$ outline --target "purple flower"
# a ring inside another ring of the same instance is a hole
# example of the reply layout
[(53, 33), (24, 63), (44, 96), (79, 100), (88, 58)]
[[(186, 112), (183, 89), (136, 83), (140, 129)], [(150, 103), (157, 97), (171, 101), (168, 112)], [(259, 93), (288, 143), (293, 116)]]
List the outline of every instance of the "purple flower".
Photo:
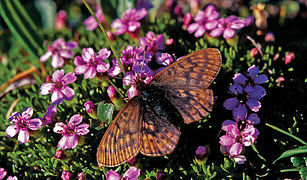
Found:
[(242, 29), (245, 25), (245, 21), (242, 19), (235, 17), (237, 16), (232, 15), (226, 18), (220, 18), (217, 22), (216, 28), (215, 28), (211, 31), (209, 35), (213, 37), (217, 37), (223, 34), (223, 37), (226, 39), (232, 38), (235, 34), (235, 30), (233, 29)]
[(6, 172), (4, 168), (0, 168), (0, 180), (4, 179), (4, 178), (7, 174), (7, 170)]
[(211, 30), (215, 28), (217, 24), (217, 18), (219, 17), (219, 13), (218, 13), (213, 5), (208, 5), (204, 11), (201, 10), (199, 11), (198, 12), (194, 18), (195, 22), (195, 23), (190, 24), (187, 29), (189, 33), (194, 33), (194, 36), (197, 37), (201, 37), (207, 30)]
[[(84, 22), (83, 22), (86, 27), (86, 29), (92, 31), (96, 29), (98, 25), (98, 24), (93, 16), (88, 17)], [(99, 22), (102, 22), (104, 19), (103, 13), (101, 8), (99, 4), (96, 8), (96, 12), (95, 14)]]
[(156, 175), (157, 180), (166, 180), (168, 176), (167, 175), (166, 173), (162, 171), (158, 171)]
[(134, 180), (138, 180), (138, 176), (140, 175), (140, 169), (139, 171), (136, 167), (132, 166), (124, 173), (123, 178), (123, 179)]
[(92, 48), (83, 48), (82, 55), (82, 57), (78, 56), (75, 57), (74, 62), (74, 63), (76, 66), (75, 70), (74, 70), (77, 75), (84, 74), (84, 78), (87, 79), (91, 78), (90, 79), (94, 78), (97, 73), (103, 73), (108, 71), (110, 66), (108, 63), (102, 62), (110, 56), (111, 52), (105, 48), (101, 49), (98, 53), (98, 55), (96, 55), (96, 54)]
[(55, 28), (58, 30), (64, 29), (66, 25), (66, 23), (67, 15), (65, 10), (61, 10), (56, 14), (55, 21)]
[(85, 175), (83, 172), (79, 172), (81, 173), (78, 173), (77, 178), (79, 180), (84, 180), (86, 176)]
[(106, 180), (121, 180), (121, 175), (116, 172), (112, 170), (110, 171), (108, 171), (106, 175)]
[(88, 101), (84, 103), (84, 107), (86, 108), (87, 113), (88, 113), (92, 114), (95, 107), (94, 103), (92, 101)]
[(148, 53), (150, 55), (158, 57), (160, 53), (160, 51), (165, 49), (165, 39), (163, 34), (160, 34), (156, 36), (152, 31), (149, 31), (146, 35), (146, 37), (141, 37), (139, 40), (139, 45), (144, 51), (147, 46), (147, 50), (146, 53)]
[(246, 160), (246, 157), (243, 155), (235, 155), (230, 157), (234, 159), (234, 161), (238, 164), (244, 164)]
[(39, 118), (29, 119), (31, 118), (33, 114), (33, 110), (31, 106), (30, 108), (25, 108), (21, 115), (17, 112), (12, 113), (11, 117), (9, 118), (9, 122), (14, 125), (12, 125), (7, 128), (5, 132), (6, 133), (8, 137), (12, 137), (19, 133), (18, 137), (18, 141), (21, 143), (27, 143), (29, 140), (29, 130), (37, 130), (41, 127), (42, 123), (41, 119)]
[(49, 105), (48, 109), (47, 110), (45, 116), (44, 114), (43, 122), (43, 126), (48, 125), (46, 124), (51, 124), (53, 119), (54, 119), (55, 115), (56, 115), (57, 111), (56, 107), (52, 105)]
[(228, 152), (230, 156), (234, 156), (238, 155), (242, 152), (243, 146), (250, 146), (252, 141), (253, 144), (259, 134), (259, 131), (252, 125), (247, 125), (241, 129), (241, 127), (239, 128), (236, 122), (230, 121), (231, 120), (227, 120), (223, 122), (222, 126), (222, 130), (226, 131), (226, 135), (220, 137), (220, 144), (228, 149)]
[(129, 9), (123, 13), (123, 17), (122, 19), (118, 19), (120, 18), (114, 20), (111, 26), (115, 30), (114, 34), (116, 35), (120, 35), (126, 33), (124, 32), (134, 33), (141, 27), (139, 20), (143, 19), (147, 14), (147, 12), (145, 8), (140, 9), (138, 10), (134, 8), (133, 9)]
[(204, 146), (198, 146), (195, 152), (196, 160), (198, 163), (202, 163), (204, 160), (206, 156), (207, 152), (207, 148)]
[(289, 53), (285, 55), (285, 64), (288, 64), (292, 62), (295, 57), (295, 54), (293, 52), (289, 52)]
[(53, 68), (58, 68), (63, 66), (64, 64), (64, 60), (72, 58), (74, 54), (71, 50), (76, 49), (77, 47), (77, 42), (73, 41), (69, 42), (64, 42), (64, 39), (60, 38), (53, 42), (53, 43), (51, 46), (47, 44), (48, 50), (45, 54), (40, 57), (40, 61), (43, 62), (44, 62), (50, 58), (50, 56), (52, 56), (52, 60), (51, 64)]
[(133, 166), (129, 168), (124, 174), (122, 178), (121, 178), (120, 174), (116, 173), (118, 172), (112, 171), (112, 170), (107, 172), (106, 177), (107, 180), (119, 180), (123, 179), (132, 180), (139, 180), (137, 179), (140, 174), (140, 170), (139, 170), (135, 167)]
[(109, 86), (107, 90), (107, 93), (110, 99), (113, 100), (115, 98), (117, 93), (115, 88), (113, 86)]
[(275, 37), (273, 33), (269, 32), (265, 35), (265, 41), (268, 42), (274, 42), (275, 41)]
[(71, 176), (71, 173), (65, 170), (63, 171), (62, 172), (61, 178), (64, 180), (70, 180)]
[[(121, 55), (119, 58), (126, 72), (131, 71), (132, 71), (133, 67), (138, 64), (144, 61), (146, 63), (150, 61), (152, 57), (147, 54), (144, 60), (144, 56), (142, 55), (143, 51), (143, 49), (132, 46), (127, 46), (127, 48), (124, 47), (124, 49), (121, 53)], [(122, 70), (116, 59), (115, 58), (111, 60), (113, 65), (109, 70), (108, 75), (113, 76), (113, 77), (116, 76), (122, 72)]]
[(67, 120), (66, 119), (67, 124), (66, 126), (63, 122), (59, 122), (55, 124), (55, 126), (53, 130), (54, 132), (62, 134), (63, 137), (61, 139), (58, 143), (58, 148), (65, 150), (66, 149), (74, 149), (78, 144), (78, 137), (81, 136), (85, 135), (89, 132), (88, 127), (89, 129), (89, 125), (85, 123), (81, 124), (80, 124), (82, 121), (82, 116), (78, 115), (80, 114), (76, 114), (72, 116), (69, 121)]
[(248, 16), (247, 18), (246, 16), (245, 22), (245, 26), (248, 26), (253, 25), (255, 20), (253, 16)]
[(148, 10), (153, 8), (153, 6), (150, 0), (138, 0), (136, 4), (136, 8), (139, 9), (146, 8), (144, 9)]
[(72, 88), (65, 86), (68, 84), (70, 84), (74, 82), (77, 78), (74, 73), (70, 72), (65, 75), (64, 74), (64, 70), (58, 70), (54, 72), (52, 76), (52, 81), (55, 83), (45, 83), (41, 86), (40, 90), (41, 90), (40, 94), (42, 95), (46, 95), (52, 92), (51, 100), (53, 104), (57, 105), (58, 104), (62, 103), (62, 102), (64, 99), (68, 101), (72, 100), (72, 99), (74, 96), (74, 91)]
[(10, 176), (6, 179), (9, 180), (18, 180), (18, 179), (15, 175), (14, 177)]
[(137, 159), (135, 157), (131, 158), (131, 159), (126, 162), (131, 166), (135, 165), (137, 163)]
[(145, 64), (137, 64), (139, 65), (135, 66), (134, 65), (133, 72), (127, 72), (124, 78), (123, 77), (123, 82), (125, 85), (126, 86), (133, 85), (127, 90), (128, 98), (130, 99), (137, 95), (139, 91), (138, 90), (136, 84), (142, 81), (142, 83), (148, 84), (151, 81), (154, 74), (154, 72)]

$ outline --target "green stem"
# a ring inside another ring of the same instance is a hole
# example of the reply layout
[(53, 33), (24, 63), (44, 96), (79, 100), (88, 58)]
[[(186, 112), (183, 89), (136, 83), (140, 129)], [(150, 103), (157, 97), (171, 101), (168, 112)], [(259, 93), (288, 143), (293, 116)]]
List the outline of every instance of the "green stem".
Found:
[(18, 140), (15, 144), (14, 149), (13, 147), (13, 152), (15, 152), (19, 146), (19, 142)]
[(124, 75), (125, 75), (125, 72), (124, 67), (121, 62), (118, 55), (115, 50), (110, 41), (103, 26), (102, 25), (99, 21), (95, 14), (91, 8), (86, 1), (87, 0), (82, 0), (85, 5), (98, 24), (98, 25), (102, 32), (106, 40), (114, 55), (117, 61), (120, 66), (120, 68), (121, 68)]
[(281, 172), (290, 172), (299, 171), (301, 169), (299, 168), (294, 168), (290, 169), (285, 169), (279, 171)]
[(301, 139), (283, 130), (275, 126), (271, 125), (267, 123), (265, 124), (270, 127), (271, 127), (271, 128), (276, 130), (280, 132), (293, 138), (301, 143), (305, 145), (307, 145), (307, 143)]

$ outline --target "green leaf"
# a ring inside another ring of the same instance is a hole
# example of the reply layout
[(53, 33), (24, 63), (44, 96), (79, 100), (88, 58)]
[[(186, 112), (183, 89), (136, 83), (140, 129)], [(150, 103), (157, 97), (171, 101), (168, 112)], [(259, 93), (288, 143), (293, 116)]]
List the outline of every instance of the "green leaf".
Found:
[(295, 149), (292, 149), (288, 150), (281, 154), (281, 156), (276, 159), (273, 163), (273, 164), (280, 159), (287, 157), (296, 155), (300, 154), (304, 154), (307, 153), (307, 146), (303, 146)]
[(302, 157), (291, 157), (290, 160), (294, 166), (298, 167), (304, 164), (304, 161)]
[(43, 43), (41, 38), (37, 32), (37, 28), (28, 14), (21, 3), (17, 0), (1, 0), (0, 3), (0, 14), (3, 18), (9, 28), (13, 33), (20, 41), (28, 53), (38, 58), (39, 56), (39, 52), (41, 51), (41, 47)]
[(101, 122), (109, 124), (112, 120), (113, 113), (114, 109), (114, 105), (112, 104), (105, 104), (101, 102), (98, 106), (97, 111), (98, 118)]
[(35, 0), (34, 4), (36, 9), (37, 9), (41, 16), (42, 22), (43, 27), (46, 28), (54, 28), (56, 12), (56, 3), (54, 1), (48, 0)]

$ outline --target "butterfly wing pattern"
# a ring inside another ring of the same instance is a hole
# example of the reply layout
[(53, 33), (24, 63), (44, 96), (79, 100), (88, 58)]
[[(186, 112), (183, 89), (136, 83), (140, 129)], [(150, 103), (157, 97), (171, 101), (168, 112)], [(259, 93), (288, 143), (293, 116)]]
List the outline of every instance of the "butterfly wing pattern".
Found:
[(134, 97), (124, 106), (110, 125), (104, 135), (100, 143), (97, 153), (97, 160), (99, 164), (103, 166), (112, 167), (117, 166), (129, 160), (137, 155), (140, 149), (141, 127), (141, 121), (142, 119), (140, 111), (141, 109), (138, 97)]
[[(108, 128), (101, 141), (97, 153), (97, 160), (99, 165), (110, 167), (118, 166), (134, 157), (140, 152), (145, 155), (150, 156), (160, 156), (172, 153), (176, 146), (180, 136), (180, 132), (178, 128), (168, 121), (166, 117), (161, 116), (146, 105), (144, 106), (143, 96), (139, 95), (131, 99), (121, 110)], [(197, 121), (208, 115), (212, 108), (214, 102), (212, 90), (207, 89), (219, 71), (221, 64), (221, 53), (216, 49), (212, 48), (208, 48), (189, 54), (166, 68), (153, 77), (152, 81), (148, 84), (149, 88), (155, 88), (154, 91), (161, 91), (163, 98), (171, 103), (181, 116), (185, 123), (189, 123)]]
[(166, 96), (169, 100), (176, 108), (180, 113), (183, 118), (185, 123), (189, 123), (197, 121), (208, 115), (212, 108), (213, 103), (213, 93), (211, 89), (205, 89), (209, 86), (216, 76), (220, 69), (221, 63), (221, 55), (219, 50), (212, 48), (208, 48), (189, 54), (157, 74), (157, 75), (152, 78), (151, 84), (159, 87), (165, 91)]

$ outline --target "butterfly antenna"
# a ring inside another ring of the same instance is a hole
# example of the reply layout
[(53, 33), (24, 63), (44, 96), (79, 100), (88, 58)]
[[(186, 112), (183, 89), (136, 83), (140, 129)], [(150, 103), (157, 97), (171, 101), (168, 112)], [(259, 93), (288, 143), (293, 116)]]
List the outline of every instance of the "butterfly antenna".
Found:
[(145, 47), (143, 60), (142, 63), (141, 69), (140, 73), (142, 74), (142, 72), (145, 60), (147, 49), (148, 46), (146, 45)]

